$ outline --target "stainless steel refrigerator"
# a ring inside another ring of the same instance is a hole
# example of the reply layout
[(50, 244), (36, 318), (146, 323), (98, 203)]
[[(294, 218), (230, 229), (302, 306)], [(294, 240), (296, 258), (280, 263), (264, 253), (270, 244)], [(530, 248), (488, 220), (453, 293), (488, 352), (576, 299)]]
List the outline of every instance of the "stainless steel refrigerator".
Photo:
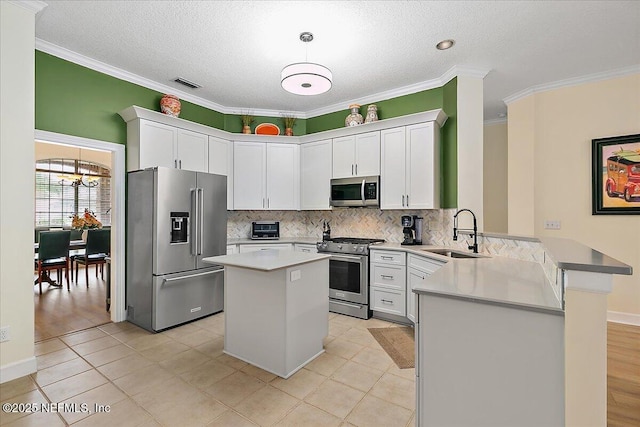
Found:
[(128, 173), (127, 190), (127, 222), (126, 237), (127, 241), (126, 290), (127, 320), (151, 331), (158, 331), (212, 314), (223, 310), (223, 267), (203, 263), (202, 258), (226, 254), (227, 213), (226, 176), (167, 168), (157, 167)]

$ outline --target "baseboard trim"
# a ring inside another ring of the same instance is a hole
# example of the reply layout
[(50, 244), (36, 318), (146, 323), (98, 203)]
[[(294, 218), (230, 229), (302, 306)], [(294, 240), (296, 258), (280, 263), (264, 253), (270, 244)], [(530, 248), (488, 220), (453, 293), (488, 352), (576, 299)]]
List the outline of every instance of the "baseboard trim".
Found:
[(37, 364), (36, 357), (34, 356), (32, 357), (8, 364), (0, 367), (0, 384), (37, 372)]
[(640, 314), (627, 313), (623, 312), (609, 311), (607, 313), (607, 320), (611, 322), (627, 324), (631, 325), (640, 326)]

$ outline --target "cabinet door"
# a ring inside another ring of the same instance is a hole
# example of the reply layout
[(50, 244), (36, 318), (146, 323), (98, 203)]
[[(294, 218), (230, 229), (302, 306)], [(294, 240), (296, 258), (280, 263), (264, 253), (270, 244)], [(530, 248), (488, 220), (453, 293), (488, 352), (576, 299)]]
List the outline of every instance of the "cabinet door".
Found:
[(177, 153), (178, 167), (181, 169), (202, 172), (208, 172), (208, 136), (206, 135), (182, 129), (178, 129), (177, 142)]
[(406, 195), (408, 194), (405, 187), (406, 177), (406, 163), (407, 157), (405, 151), (405, 126), (396, 128), (381, 131), (381, 183), (381, 209), (406, 209)]
[(238, 142), (234, 142), (233, 170), (234, 182), (234, 209), (239, 210), (259, 210), (266, 209), (265, 184), (266, 148), (264, 143)]
[(333, 172), (332, 174), (333, 178), (340, 178), (351, 177), (355, 175), (355, 136), (347, 136), (349, 137), (334, 138), (332, 141), (332, 146)]
[(273, 210), (296, 210), (299, 206), (299, 148), (297, 144), (266, 144), (266, 208)]
[(300, 192), (301, 210), (326, 210), (330, 209), (329, 201), (330, 195), (330, 182), (332, 175), (332, 153), (331, 140), (325, 140), (307, 144), (300, 145), (301, 192)]
[(407, 166), (406, 171), (407, 193), (409, 198), (408, 209), (434, 209), (440, 207), (439, 157), (437, 132), (434, 132), (434, 122), (406, 126), (407, 148), (406, 152)]
[(156, 166), (176, 168), (176, 154), (175, 150), (177, 143), (177, 129), (173, 127), (162, 124), (140, 119), (140, 142), (139, 169), (143, 169)]
[(372, 132), (368, 133), (355, 135), (356, 157), (355, 161), (356, 167), (354, 172), (356, 176), (375, 176), (380, 175), (380, 132)]
[(412, 290), (417, 286), (421, 285), (426, 279), (429, 274), (415, 269), (409, 268), (407, 278), (407, 288), (406, 292), (407, 296), (407, 316), (411, 321), (415, 323), (416, 303), (416, 294)]
[(211, 136), (209, 136), (208, 165), (209, 173), (212, 173), (227, 176), (227, 209), (232, 211), (233, 207), (233, 142)]

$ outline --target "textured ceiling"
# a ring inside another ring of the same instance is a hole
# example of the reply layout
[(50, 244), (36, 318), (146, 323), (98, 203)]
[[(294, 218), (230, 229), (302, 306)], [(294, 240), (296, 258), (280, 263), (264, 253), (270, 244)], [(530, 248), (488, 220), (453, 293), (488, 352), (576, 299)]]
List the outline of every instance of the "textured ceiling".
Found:
[[(48, 5), (36, 18), (36, 38), (234, 110), (294, 111), (312, 115), (331, 106), (346, 110), (349, 103), (372, 95), (438, 79), (454, 67), (491, 70), (485, 78), (485, 120), (494, 119), (507, 110), (502, 99), (528, 88), (562, 80), (640, 65), (640, 1), (300, 1), (45, 1)], [(335, 80), (332, 89), (325, 94), (307, 97), (287, 93), (280, 87), (280, 71), (289, 63), (302, 61), (306, 58), (331, 68)], [(456, 39), (455, 47), (447, 51), (437, 51), (434, 44), (446, 38)], [(179, 76), (200, 84), (202, 88), (192, 90), (171, 81)], [(297, 38), (302, 31), (311, 31), (316, 38), (306, 46)]]

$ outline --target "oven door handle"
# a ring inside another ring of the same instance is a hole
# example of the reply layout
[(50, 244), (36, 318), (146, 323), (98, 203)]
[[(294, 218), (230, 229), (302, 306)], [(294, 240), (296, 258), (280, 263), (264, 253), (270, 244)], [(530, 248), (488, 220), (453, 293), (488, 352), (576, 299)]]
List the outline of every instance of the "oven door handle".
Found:
[(329, 259), (335, 259), (339, 260), (341, 259), (358, 261), (358, 262), (362, 261), (363, 256), (354, 256), (344, 255), (340, 255), (330, 254), (331, 258)]

